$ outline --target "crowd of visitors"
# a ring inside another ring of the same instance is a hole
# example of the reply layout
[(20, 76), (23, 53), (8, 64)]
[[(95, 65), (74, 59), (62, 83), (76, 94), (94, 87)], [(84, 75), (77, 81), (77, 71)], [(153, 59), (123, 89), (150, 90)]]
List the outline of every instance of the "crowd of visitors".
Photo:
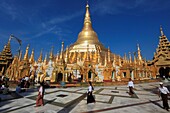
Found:
[(9, 89), (8, 86), (9, 88), (8, 81), (9, 79), (8, 78), (4, 76), (0, 76), (0, 94), (8, 94), (9, 93)]
[(21, 79), (20, 80), (17, 86), (16, 87), (16, 92), (18, 93), (25, 92), (30, 86), (29, 77), (24, 77)]

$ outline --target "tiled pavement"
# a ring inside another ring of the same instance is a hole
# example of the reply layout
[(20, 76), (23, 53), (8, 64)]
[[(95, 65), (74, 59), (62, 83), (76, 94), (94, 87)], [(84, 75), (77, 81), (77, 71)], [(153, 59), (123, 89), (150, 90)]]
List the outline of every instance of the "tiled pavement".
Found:
[[(162, 102), (158, 97), (156, 93), (159, 83), (146, 83), (142, 84), (135, 84), (135, 93), (132, 97), (127, 93), (128, 89), (127, 86), (105, 86), (96, 87), (98, 86), (93, 87), (95, 88), (94, 94), (96, 99), (96, 103), (86, 104), (86, 96), (87, 88), (85, 87), (63, 88), (50, 88), (46, 89), (45, 94), (44, 101), (45, 99), (45, 106), (39, 107), (34, 107), (35, 105), (37, 95), (37, 91), (32, 89), (24, 93), (20, 93), (20, 95), (15, 95), (17, 94), (13, 93), (10, 95), (0, 95), (0, 96), (2, 100), (0, 103), (0, 113), (69, 113), (67, 112), (74, 113), (95, 113), (99, 112), (103, 113), (151, 113), (155, 112), (160, 113), (165, 113), (169, 112), (163, 109), (162, 108)], [(170, 85), (170, 83), (166, 83), (165, 85)]]

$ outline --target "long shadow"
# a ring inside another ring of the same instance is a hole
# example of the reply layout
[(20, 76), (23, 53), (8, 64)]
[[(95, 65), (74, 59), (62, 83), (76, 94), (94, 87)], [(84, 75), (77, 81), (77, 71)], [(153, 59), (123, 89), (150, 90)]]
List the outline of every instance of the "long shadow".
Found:
[(46, 101), (48, 100), (44, 100), (44, 105), (53, 103), (57, 98), (53, 98), (55, 99), (50, 100)]
[[(0, 103), (0, 107), (1, 107), (8, 104), (12, 102), (13, 101), (3, 101), (1, 102)], [(1, 112), (1, 108), (0, 110)]]
[[(83, 112), (81, 113), (94, 113), (101, 112), (110, 111), (111, 110), (124, 108), (129, 107), (141, 105), (150, 103), (152, 102), (148, 101), (146, 102), (137, 103), (133, 104), (125, 105), (114, 107), (106, 108), (98, 110), (89, 111)], [(157, 101), (153, 101), (156, 102), (161, 100), (155, 100)]]
[[(10, 101), (16, 99), (23, 98), (23, 96), (21, 96), (14, 91), (11, 92), (7, 95), (11, 95), (12, 97), (13, 98), (9, 98), (2, 100), (0, 100), (0, 107), (1, 107), (5, 105), (13, 102), (14, 101)], [(1, 110), (0, 109), (0, 111), (1, 111)]]
[(155, 101), (149, 100), (150, 102), (158, 106), (163, 109), (163, 108), (160, 104)]
[(86, 97), (86, 93), (84, 93), (84, 94), (75, 100), (72, 101), (66, 106), (64, 108), (58, 112), (56, 113), (69, 113), (78, 103)]
[(4, 111), (4, 113), (9, 109), (13, 107), (9, 107), (7, 108), (2, 109), (1, 108), (0, 113), (3, 113)]

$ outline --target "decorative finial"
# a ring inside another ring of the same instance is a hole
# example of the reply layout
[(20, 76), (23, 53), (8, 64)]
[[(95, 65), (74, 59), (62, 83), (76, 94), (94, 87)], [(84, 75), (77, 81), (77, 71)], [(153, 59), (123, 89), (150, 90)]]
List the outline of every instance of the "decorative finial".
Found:
[(26, 48), (26, 51), (24, 56), (24, 60), (27, 61), (28, 59), (28, 55), (29, 43)]
[(86, 2), (86, 8), (88, 5), (88, 0)]
[(162, 25), (160, 25), (160, 28), (161, 36), (165, 35), (164, 34), (162, 29)]
[(86, 8), (89, 8), (89, 4), (88, 0), (87, 0), (86, 4)]
[(137, 45), (137, 49), (140, 50), (139, 45), (138, 43)]

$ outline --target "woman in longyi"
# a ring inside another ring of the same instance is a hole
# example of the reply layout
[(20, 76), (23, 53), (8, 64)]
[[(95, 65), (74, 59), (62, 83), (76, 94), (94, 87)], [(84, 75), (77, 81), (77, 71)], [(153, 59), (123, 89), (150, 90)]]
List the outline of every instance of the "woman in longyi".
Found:
[(40, 87), (38, 92), (38, 96), (36, 100), (36, 107), (40, 106), (44, 106), (44, 99), (43, 101), (44, 95), (44, 83), (42, 82), (40, 82)]

